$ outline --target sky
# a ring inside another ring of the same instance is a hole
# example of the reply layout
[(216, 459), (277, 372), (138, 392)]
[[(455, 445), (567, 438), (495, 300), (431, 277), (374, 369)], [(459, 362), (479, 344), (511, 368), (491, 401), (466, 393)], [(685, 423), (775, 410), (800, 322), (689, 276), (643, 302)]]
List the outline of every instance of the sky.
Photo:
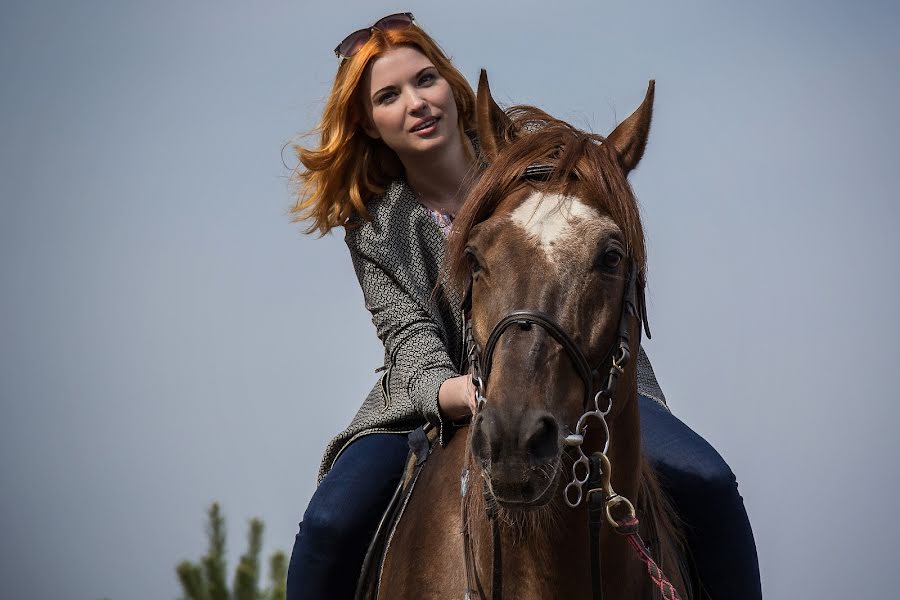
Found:
[(649, 250), (649, 312), (653, 338), (644, 343), (673, 412), (712, 443), (735, 471), (756, 536), (765, 598), (887, 598), (895, 589), (897, 522), (893, 508), (900, 489), (897, 391), (891, 376), (900, 355), (900, 319), (893, 307), (900, 292), (900, 178), (896, 141), (900, 135), (900, 8), (893, 2), (601, 2), (381, 2), (112, 2), (32, 0), (0, 3), (0, 532), (0, 575), (6, 597), (141, 600), (179, 597), (174, 565), (205, 552), (204, 510), (219, 501), (228, 521), (230, 569), (244, 550), (249, 518), (266, 521), (264, 552), (290, 551), (326, 442), (349, 422), (374, 380), (383, 356), (339, 231), (319, 239), (289, 221), (291, 146), (316, 124), (337, 65), (331, 50), (346, 34), (392, 12), (411, 10), (473, 84), (484, 67), (500, 104), (532, 103), (584, 129), (606, 134), (641, 102), (649, 79), (657, 81), (654, 121), (645, 158), (630, 178), (641, 203)]

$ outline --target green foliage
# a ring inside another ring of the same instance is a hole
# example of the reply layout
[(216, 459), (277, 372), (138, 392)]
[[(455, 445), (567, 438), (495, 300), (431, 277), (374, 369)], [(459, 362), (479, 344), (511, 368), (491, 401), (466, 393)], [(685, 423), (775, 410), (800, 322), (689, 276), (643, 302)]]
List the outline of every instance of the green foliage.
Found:
[(269, 587), (259, 590), (259, 556), (261, 551), (264, 525), (260, 519), (251, 519), (247, 550), (240, 558), (234, 574), (231, 593), (227, 587), (226, 542), (225, 520), (217, 503), (213, 503), (208, 511), (207, 535), (209, 542), (208, 551), (197, 564), (186, 560), (177, 565), (176, 572), (184, 594), (183, 600), (285, 600), (287, 562), (285, 553), (278, 551), (274, 552), (269, 560)]
[(282, 551), (276, 551), (270, 558), (269, 569), (270, 577), (269, 600), (284, 600), (286, 593), (287, 563), (287, 557)]

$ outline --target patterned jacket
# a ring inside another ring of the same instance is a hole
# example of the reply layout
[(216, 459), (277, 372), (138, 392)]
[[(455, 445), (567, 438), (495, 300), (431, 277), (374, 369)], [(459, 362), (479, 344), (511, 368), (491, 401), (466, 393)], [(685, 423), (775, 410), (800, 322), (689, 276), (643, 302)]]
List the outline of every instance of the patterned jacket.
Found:
[[(320, 482), (345, 447), (359, 437), (376, 432), (409, 432), (428, 422), (438, 427), (443, 437), (444, 424), (438, 411), (438, 390), (445, 380), (461, 373), (464, 366), (463, 327), (460, 298), (445, 285), (433, 290), (440, 275), (445, 246), (445, 236), (427, 208), (418, 202), (413, 191), (403, 179), (397, 179), (382, 194), (366, 203), (372, 219), (369, 223), (358, 220), (345, 230), (345, 240), (378, 336), (384, 344), (385, 356), (380, 378), (369, 393), (350, 425), (331, 440), (326, 449), (318, 475)], [(665, 405), (665, 399), (642, 347), (637, 362), (639, 392)]]

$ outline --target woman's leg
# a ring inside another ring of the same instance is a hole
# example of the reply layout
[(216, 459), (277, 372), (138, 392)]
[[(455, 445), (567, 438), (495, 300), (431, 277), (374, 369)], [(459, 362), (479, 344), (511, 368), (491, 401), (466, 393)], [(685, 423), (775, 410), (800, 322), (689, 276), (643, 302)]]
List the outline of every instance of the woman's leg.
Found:
[(370, 541), (401, 477), (408, 451), (407, 436), (403, 434), (380, 433), (363, 436), (347, 447), (318, 487), (308, 505), (296, 537), (288, 571), (286, 600), (348, 599), (353, 598), (359, 573)]
[(757, 553), (752, 531), (734, 474), (716, 450), (699, 435), (652, 399), (640, 396), (642, 441), (645, 454), (658, 474), (661, 483), (685, 524), (687, 542), (699, 580), (699, 589), (694, 589), (695, 598), (742, 600), (761, 600), (761, 589)]

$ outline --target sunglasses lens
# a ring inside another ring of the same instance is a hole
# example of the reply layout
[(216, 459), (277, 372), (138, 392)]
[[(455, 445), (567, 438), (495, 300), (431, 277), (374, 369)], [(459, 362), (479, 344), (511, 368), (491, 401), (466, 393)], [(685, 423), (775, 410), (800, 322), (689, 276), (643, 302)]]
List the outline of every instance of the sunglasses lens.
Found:
[(361, 29), (347, 36), (336, 49), (336, 53), (343, 57), (350, 57), (357, 53), (359, 50), (368, 40), (371, 34), (370, 29)]
[(382, 31), (402, 29), (409, 27), (413, 21), (412, 16), (408, 13), (397, 13), (399, 14), (390, 15), (379, 20), (373, 27)]
[(348, 35), (335, 50), (336, 54), (343, 59), (355, 55), (371, 36), (371, 30), (376, 29), (383, 31), (387, 31), (403, 29), (409, 27), (415, 22), (412, 13), (398, 13), (382, 18), (370, 28), (362, 29)]

